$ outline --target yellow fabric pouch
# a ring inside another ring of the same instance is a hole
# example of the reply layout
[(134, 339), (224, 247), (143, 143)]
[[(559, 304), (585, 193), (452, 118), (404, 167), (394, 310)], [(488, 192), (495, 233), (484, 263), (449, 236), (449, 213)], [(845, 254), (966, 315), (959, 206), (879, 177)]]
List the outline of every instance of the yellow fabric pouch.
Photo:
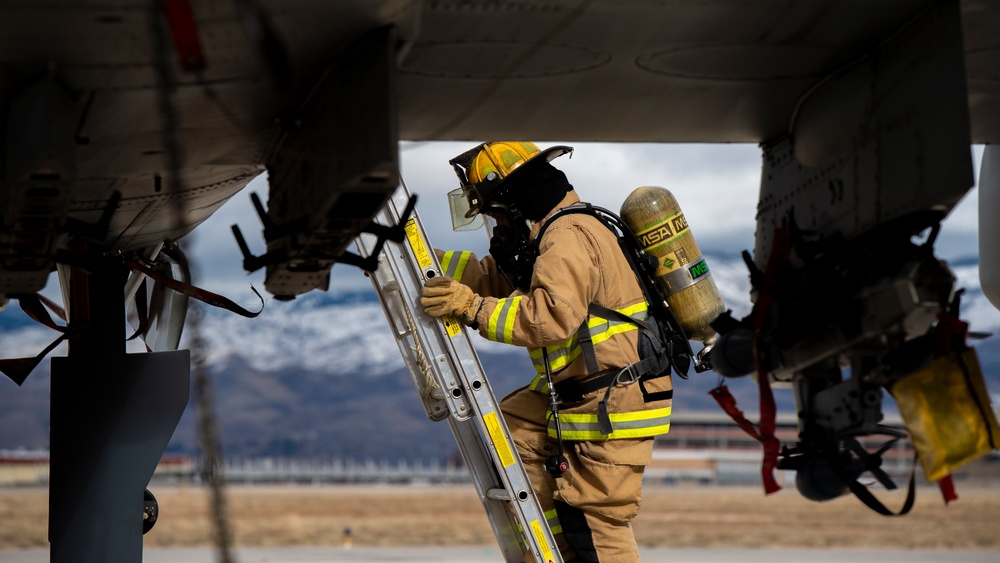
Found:
[(892, 392), (928, 480), (936, 481), (948, 475), (961, 466), (997, 448), (1000, 443), (1000, 432), (974, 348), (968, 348), (959, 352), (953, 352), (940, 356), (921, 369), (903, 378), (892, 386)]

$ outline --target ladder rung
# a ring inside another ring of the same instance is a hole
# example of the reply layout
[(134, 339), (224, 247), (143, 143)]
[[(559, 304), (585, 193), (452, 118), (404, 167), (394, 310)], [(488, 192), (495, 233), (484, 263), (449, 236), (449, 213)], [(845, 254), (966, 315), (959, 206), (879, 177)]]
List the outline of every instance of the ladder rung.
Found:
[[(491, 488), (486, 491), (486, 497), (495, 500), (511, 501), (512, 499), (508, 490), (501, 488)], [(517, 492), (516, 499), (520, 501), (525, 501), (529, 498), (530, 494), (528, 491), (522, 489)]]
[(486, 491), (486, 497), (494, 500), (509, 501), (511, 500), (510, 494), (506, 489), (498, 488), (491, 488)]

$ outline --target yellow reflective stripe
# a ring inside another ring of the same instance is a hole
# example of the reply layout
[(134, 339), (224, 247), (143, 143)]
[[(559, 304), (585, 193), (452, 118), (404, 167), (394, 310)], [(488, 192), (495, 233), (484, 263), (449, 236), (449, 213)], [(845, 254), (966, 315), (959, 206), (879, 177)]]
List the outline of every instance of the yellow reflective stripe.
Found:
[(518, 307), (522, 296), (515, 296), (517, 297), (499, 299), (497, 305), (490, 315), (486, 338), (490, 340), (511, 344), (513, 343), (513, 328), (518, 311)]
[[(554, 361), (550, 359), (550, 369), (553, 371), (557, 371), (563, 368), (580, 356), (582, 350), (577, 343), (569, 351), (567, 354), (562, 354)], [(544, 362), (542, 368), (542, 373), (544, 373)]]
[(637, 326), (630, 323), (620, 323), (612, 326), (606, 330), (600, 333), (592, 335), (592, 344), (596, 346), (596, 345), (605, 341), (616, 335), (631, 331), (638, 330)]
[[(599, 440), (646, 437), (660, 435), (669, 432), (670, 423), (671, 407), (666, 408), (620, 413), (610, 413), (609, 417), (614, 431), (610, 434), (602, 434), (599, 429), (597, 414), (577, 414), (561, 413), (559, 417), (563, 440)], [(557, 437), (554, 425), (548, 428), (549, 437)]]
[(502, 324), (503, 330), (503, 342), (509, 343), (513, 343), (513, 329), (518, 311), (520, 301), (523, 297), (519, 296), (512, 299), (512, 304), (506, 318)]
[(453, 251), (444, 252), (442, 259), (441, 266), (444, 275), (451, 277), (457, 281), (461, 281), (464, 270), (472, 253), (469, 251), (463, 251), (459, 252)]
[(550, 530), (553, 535), (557, 534), (562, 533), (562, 528), (555, 509), (547, 510), (543, 514), (549, 526)]
[(540, 392), (546, 394), (548, 393), (548, 385), (545, 379), (544, 374), (537, 374), (527, 388), (530, 390)]
[[(624, 308), (615, 310), (625, 315), (636, 318), (644, 321), (648, 314), (648, 304), (645, 302), (641, 302)], [(601, 317), (592, 316), (588, 323), (588, 327), (593, 327), (609, 321)]]
[[(588, 331), (591, 336), (592, 344), (596, 346), (616, 335), (639, 329), (636, 325), (625, 321), (612, 321), (592, 315), (587, 322)], [(565, 367), (581, 355), (582, 351), (576, 334), (563, 343), (547, 347), (550, 369), (555, 372)], [(617, 310), (617, 311), (640, 320), (645, 320), (648, 315), (648, 306), (646, 302), (642, 302)], [(529, 355), (538, 374), (545, 374), (544, 359), (541, 348), (529, 349)]]
[[(578, 344), (577, 336), (573, 336), (563, 344), (546, 347), (551, 371), (556, 371), (565, 367), (579, 356), (582, 351)], [(529, 349), (529, 355), (538, 374), (545, 374), (544, 356), (542, 352), (542, 348)]]
[(446, 276), (448, 270), (450, 266), (455, 253), (454, 251), (447, 251), (442, 255), (441, 262), (441, 267), (442, 271)]
[[(648, 304), (644, 301), (619, 310), (618, 311), (626, 315), (639, 317), (638, 313), (644, 312), (648, 312)], [(640, 317), (645, 318), (645, 316), (643, 315)]]
[[(637, 325), (629, 322), (605, 319), (600, 317), (594, 316), (588, 322), (588, 330), (591, 336), (592, 343), (596, 345), (610, 338), (615, 335), (634, 330), (638, 330)], [(648, 305), (644, 302), (642, 302), (616, 311), (639, 320), (645, 320), (648, 316)]]

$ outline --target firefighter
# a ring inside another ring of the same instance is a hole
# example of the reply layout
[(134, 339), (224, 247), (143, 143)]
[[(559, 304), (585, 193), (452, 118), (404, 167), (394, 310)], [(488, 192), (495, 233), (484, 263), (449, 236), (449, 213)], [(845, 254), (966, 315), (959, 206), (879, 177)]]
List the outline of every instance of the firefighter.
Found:
[[(668, 432), (672, 392), (670, 374), (638, 384), (629, 367), (639, 361), (637, 325), (593, 314), (592, 303), (643, 320), (648, 306), (633, 272), (620, 249), (615, 235), (591, 215), (578, 214), (561, 215), (546, 227), (541, 240), (534, 240), (545, 220), (558, 210), (581, 201), (563, 173), (549, 162), (573, 149), (561, 145), (542, 150), (530, 142), (493, 142), (480, 145), (450, 161), (462, 181), (455, 200), (465, 205), (464, 211), (451, 210), (454, 217), (485, 215), (493, 228), (489, 255), (479, 260), (470, 252), (437, 252), (445, 275), (427, 279), (420, 302), (430, 316), (455, 315), (487, 339), (527, 348), (536, 372), (530, 382), (503, 398), (501, 410), (565, 561), (628, 562), (640, 560), (631, 525), (640, 508), (642, 475), (651, 458), (654, 436)], [(549, 380), (554, 381), (556, 401), (550, 395)]]

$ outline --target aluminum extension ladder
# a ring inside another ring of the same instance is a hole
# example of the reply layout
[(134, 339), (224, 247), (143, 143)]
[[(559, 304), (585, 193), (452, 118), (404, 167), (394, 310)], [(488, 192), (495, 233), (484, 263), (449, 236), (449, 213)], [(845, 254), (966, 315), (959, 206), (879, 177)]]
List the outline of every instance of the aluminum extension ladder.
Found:
[[(405, 220), (405, 240), (399, 244), (388, 240), (379, 250), (377, 236), (362, 233), (356, 240), (359, 253), (366, 256), (379, 251), (377, 270), (369, 274), (428, 417), (434, 421), (447, 420), (474, 482), (506, 561), (522, 561), (529, 551), (537, 562), (563, 563), (538, 500), (531, 486), (477, 355), (462, 324), (450, 316), (437, 319), (427, 316), (418, 302), (425, 279), (441, 274), (440, 266), (415, 211)], [(406, 212), (410, 197), (405, 186), (399, 188), (375, 219), (382, 225), (397, 225)]]

